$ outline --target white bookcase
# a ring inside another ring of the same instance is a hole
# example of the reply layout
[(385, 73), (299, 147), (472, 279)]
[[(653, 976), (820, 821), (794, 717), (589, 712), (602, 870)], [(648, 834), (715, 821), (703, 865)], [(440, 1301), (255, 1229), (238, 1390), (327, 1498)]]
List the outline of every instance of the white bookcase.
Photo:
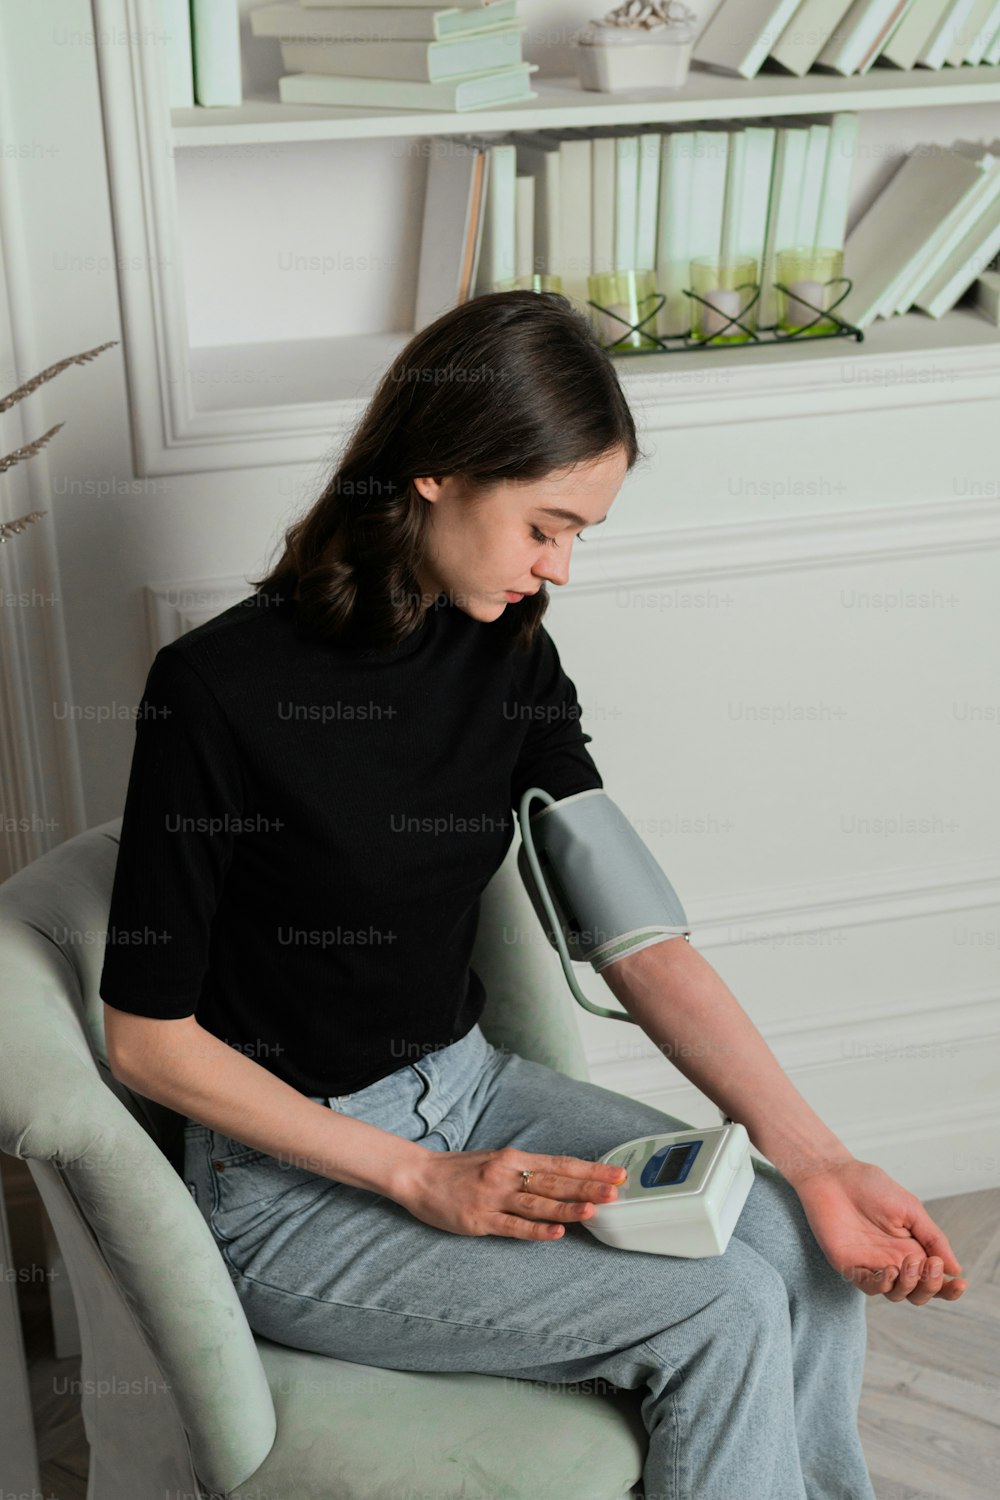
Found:
[[(946, 143), (971, 132), (989, 139), (1000, 125), (1000, 67), (895, 72), (874, 70), (861, 77), (760, 75), (751, 82), (693, 70), (682, 93), (624, 97), (583, 92), (573, 78), (532, 78), (539, 98), (499, 109), (452, 113), (312, 108), (251, 97), (239, 108), (168, 109), (161, 47), (152, 42), (150, 0), (94, 0), (100, 33), (133, 36), (132, 46), (99, 45), (117, 233), (125, 266), (139, 269), (123, 278), (136, 460), (141, 474), (154, 475), (321, 461), (350, 427), (378, 375), (411, 335), (428, 137), (604, 123), (647, 125), (859, 110), (863, 128), (855, 167), (851, 221), (868, 205), (911, 146), (927, 138)], [(917, 312), (873, 324), (862, 343), (835, 339), (785, 346), (615, 357), (627, 392), (653, 428), (696, 427), (781, 413), (790, 417), (940, 400), (943, 380), (953, 400), (1000, 396), (1000, 332), (962, 305), (937, 321)], [(255, 295), (258, 275), (280, 276), (277, 233), (301, 245), (311, 225), (321, 252), (277, 323), (282, 297)], [(917, 378), (931, 358), (937, 381)]]

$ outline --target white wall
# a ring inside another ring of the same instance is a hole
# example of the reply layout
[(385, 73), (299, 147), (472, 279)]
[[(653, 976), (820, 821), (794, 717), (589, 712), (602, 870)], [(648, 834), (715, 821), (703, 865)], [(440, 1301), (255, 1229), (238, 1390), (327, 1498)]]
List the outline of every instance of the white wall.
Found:
[[(997, 404), (987, 381), (936, 378), (930, 357), (912, 403), (887, 404), (873, 387), (871, 408), (787, 417), (778, 398), (753, 420), (729, 399), (719, 426), (651, 425), (627, 370), (647, 460), (626, 483), (608, 523), (574, 561), (586, 586), (555, 599), (548, 620), (580, 695), (606, 785), (640, 828), (684, 900), (700, 946), (760, 1027), (802, 1092), (857, 1153), (880, 1163), (924, 1196), (996, 1183), (1000, 1141), (997, 1101), (997, 823), (996, 570)], [(152, 582), (243, 577), (265, 568), (285, 526), (323, 482), (324, 464), (271, 465), (143, 478), (134, 473), (123, 342), (90, 365), (65, 373), (22, 407), (29, 433), (66, 421), (45, 455), (31, 461), (28, 503), (50, 510), (33, 537), (16, 538), (19, 568), (56, 596), (55, 604), (5, 620), (9, 637), (41, 659), (41, 730), (57, 756), (43, 786), (57, 810), (42, 847), (119, 813), (132, 749), (134, 707), (151, 658), (144, 589)], [(184, 152), (177, 173), (190, 338), (193, 346), (347, 331), (406, 328), (412, 301), (422, 164), (384, 141), (282, 147), (276, 155)], [(3, 373), (21, 378), (65, 355), (123, 335), (119, 278), (149, 276), (143, 264), (118, 269), (94, 47), (84, 40), (57, 42), (92, 26), (86, 0), (50, 0), (43, 11), (1, 0), (0, 227), (15, 350)], [(707, 1122), (715, 1113), (637, 1032), (578, 1013), (595, 1080), (652, 1100), (673, 1113)], [(905, 147), (921, 139), (995, 135), (996, 105), (865, 116), (852, 217), (856, 217)], [(281, 251), (310, 253), (318, 245), (390, 260), (355, 279), (281, 270)], [(524, 5), (535, 28), (587, 20), (591, 6)], [(598, 579), (635, 537), (640, 579), (601, 589)], [(587, 973), (588, 993), (608, 1004), (607, 987)], [(678, 366), (678, 403), (697, 382)]]

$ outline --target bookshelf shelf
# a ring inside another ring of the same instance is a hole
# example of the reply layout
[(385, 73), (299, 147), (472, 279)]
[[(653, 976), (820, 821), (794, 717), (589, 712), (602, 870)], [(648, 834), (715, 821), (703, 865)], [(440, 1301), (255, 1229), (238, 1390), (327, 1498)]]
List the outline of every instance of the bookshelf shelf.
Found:
[[(652, 405), (665, 407), (656, 413), (657, 426), (747, 419), (750, 400), (755, 418), (786, 418), (791, 404), (824, 412), (965, 398), (973, 381), (978, 394), (993, 394), (1000, 381), (1000, 332), (968, 307), (958, 306), (938, 320), (916, 312), (875, 323), (860, 344), (852, 340), (791, 341), (781, 346), (686, 352), (682, 360), (670, 352), (611, 356), (625, 387), (649, 418)], [(384, 334), (194, 348), (190, 352), (193, 409), (203, 421), (238, 415), (247, 420), (247, 434), (260, 431), (261, 420), (277, 432), (320, 433), (323, 452), (329, 448), (331, 429), (349, 425), (370, 395), (377, 379), (413, 334), (399, 331)], [(786, 398), (776, 406), (773, 399), (780, 391)], [(719, 405), (731, 407), (724, 418)]]
[(671, 94), (651, 90), (619, 95), (582, 90), (576, 77), (533, 78), (538, 98), (495, 109), (449, 112), (319, 107), (283, 104), (275, 99), (249, 98), (239, 107), (172, 109), (169, 140), (174, 149), (407, 136), (419, 136), (618, 124), (656, 124), (830, 111), (892, 109), (1000, 102), (1000, 66), (940, 70), (918, 69), (905, 72), (877, 68), (862, 76), (808, 75), (803, 78), (763, 72), (751, 81), (693, 69), (683, 89)]

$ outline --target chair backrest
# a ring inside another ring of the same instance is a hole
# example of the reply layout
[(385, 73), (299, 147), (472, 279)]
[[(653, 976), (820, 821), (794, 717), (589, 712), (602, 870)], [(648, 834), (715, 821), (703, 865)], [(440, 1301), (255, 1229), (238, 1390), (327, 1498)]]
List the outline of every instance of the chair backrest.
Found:
[[(107, 1340), (113, 1339), (118, 1369), (158, 1368), (178, 1414), (175, 1443), (186, 1445), (198, 1478), (211, 1488), (227, 1492), (254, 1471), (269, 1453), (275, 1434), (275, 1410), (254, 1340), (221, 1255), (181, 1176), (184, 1119), (172, 1110), (134, 1093), (113, 1077), (107, 1065), (99, 985), (121, 823), (119, 817), (66, 841), (0, 884), (0, 1149), (30, 1161), (63, 1251), (80, 1318), (85, 1372), (107, 1365)], [(516, 868), (517, 835), (507, 858), (484, 891), (473, 962), (489, 996), (481, 1027), (492, 1043), (585, 1080), (587, 1071), (558, 957), (545, 938)]]

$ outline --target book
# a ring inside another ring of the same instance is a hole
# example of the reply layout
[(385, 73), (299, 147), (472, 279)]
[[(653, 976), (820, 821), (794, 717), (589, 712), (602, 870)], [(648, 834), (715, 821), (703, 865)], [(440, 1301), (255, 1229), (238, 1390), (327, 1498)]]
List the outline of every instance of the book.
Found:
[(755, 261), (757, 278), (760, 282), (765, 249), (776, 138), (776, 129), (772, 126), (750, 125), (734, 133), (730, 145), (720, 254), (730, 258), (751, 258)]
[(283, 65), (289, 71), (356, 77), (434, 82), (516, 66), (522, 63), (521, 34), (524, 28), (519, 25), (469, 37), (432, 42), (417, 40), (376, 41), (321, 41), (315, 42), (279, 41)]
[[(965, 62), (967, 54), (977, 43), (990, 15), (994, 13), (996, 0), (975, 0), (972, 11), (958, 30), (945, 60), (945, 65), (951, 67), (960, 66)], [(983, 48), (988, 37), (992, 35), (992, 28), (987, 37), (983, 38)]]
[[(971, 240), (970, 253), (974, 256), (978, 243), (979, 227), (1000, 193), (1000, 148), (995, 144), (991, 151), (978, 142), (955, 142), (952, 149), (962, 153), (982, 168), (981, 180), (968, 196), (936, 229), (925, 244), (912, 272), (900, 286), (889, 308), (890, 312), (905, 312), (930, 283), (936, 283), (943, 272), (945, 283), (963, 271), (963, 262), (955, 258), (958, 251)], [(962, 290), (988, 262), (989, 256), (971, 270)]]
[(847, 222), (849, 213), (851, 183), (860, 129), (860, 116), (857, 112), (846, 111), (835, 114), (831, 122), (823, 176), (823, 181), (815, 237), (817, 247), (842, 249), (845, 243)]
[(912, 4), (903, 15), (885, 43), (876, 61), (876, 65), (891, 66), (905, 71), (913, 68), (920, 51), (938, 24), (950, 0), (913, 0)]
[(980, 274), (972, 287), (971, 305), (978, 313), (996, 326), (1000, 328), (1000, 271), (988, 270)]
[(952, 0), (941, 19), (917, 57), (917, 65), (937, 70), (943, 66), (955, 37), (971, 12), (976, 0)]
[(534, 254), (534, 219), (535, 189), (533, 176), (516, 176), (515, 183), (515, 274), (519, 277), (533, 275), (537, 269)]
[(306, 9), (299, 4), (281, 3), (258, 6), (248, 12), (253, 36), (302, 41), (342, 40), (371, 41), (392, 39), (441, 40), (449, 37), (498, 28), (515, 20), (517, 0), (494, 0), (488, 8), (463, 9), (456, 7), (436, 8), (432, 5), (408, 7), (397, 4), (373, 7), (355, 5)]
[(921, 288), (913, 300), (913, 304), (932, 317), (938, 318), (951, 308), (992, 261), (1000, 250), (1000, 194), (998, 194), (976, 223), (955, 247), (951, 254)]
[(192, 107), (194, 102), (192, 37), (189, 0), (158, 0), (159, 18), (165, 40), (165, 55), (169, 107)]
[(664, 336), (684, 335), (690, 330), (691, 320), (690, 300), (684, 293), (689, 284), (689, 256), (688, 251), (689, 209), (695, 160), (685, 138), (694, 134), (693, 129), (664, 131), (661, 156), (656, 257), (657, 287), (666, 299), (662, 307), (657, 331)]
[(242, 103), (242, 82), (238, 0), (192, 0), (190, 8), (195, 101), (201, 106), (235, 106)]
[(964, 59), (967, 64), (972, 65), (982, 64), (992, 39), (1000, 27), (1000, 0), (995, 0), (985, 19), (980, 26), (978, 34), (974, 37)]
[(592, 209), (592, 228), (591, 257), (594, 274), (608, 273), (614, 269), (615, 247), (615, 184), (616, 144), (613, 136), (596, 133), (591, 138)]
[(729, 0), (716, 10), (694, 45), (691, 59), (707, 69), (750, 79), (755, 77), (766, 57), (796, 10), (799, 0)]
[(478, 268), (478, 258), (481, 241), (484, 204), (489, 192), (485, 179), (488, 155), (480, 146), (457, 139), (434, 138), (431, 142), (423, 213), (414, 327), (417, 332), (442, 313), (468, 300), (473, 294)]
[(530, 74), (537, 71), (539, 64), (525, 64), (518, 67), (436, 83), (301, 73), (283, 75), (278, 81), (280, 102), (338, 106), (430, 110), (456, 112), (537, 97), (530, 87)]
[(559, 155), (559, 222), (558, 237), (560, 262), (555, 270), (562, 280), (563, 294), (577, 303), (579, 310), (587, 314), (588, 278), (591, 272), (592, 224), (591, 135), (578, 127), (561, 129), (517, 132), (511, 140), (557, 151)]
[(515, 277), (516, 257), (515, 230), (516, 194), (516, 155), (514, 144), (501, 143), (485, 146), (489, 159), (476, 289), (477, 294), (491, 292), (497, 283), (511, 281)]
[(855, 0), (816, 58), (815, 67), (818, 72), (833, 72), (846, 76), (868, 69), (872, 63), (908, 4), (908, 0)]
[(885, 317), (906, 311), (920, 287), (950, 253), (955, 245), (980, 216), (1000, 185), (995, 170), (997, 163), (995, 155), (976, 142), (956, 142), (948, 149), (973, 162), (980, 172), (968, 193), (944, 213), (912, 258), (906, 270), (889, 288), (878, 309), (879, 315)]
[(853, 281), (853, 288), (839, 310), (844, 319), (864, 329), (874, 319), (886, 294), (903, 279), (928, 239), (944, 219), (982, 183), (983, 169), (973, 159), (946, 147), (925, 145), (908, 156), (847, 237), (845, 248), (845, 269)]
[(761, 326), (768, 327), (778, 322), (777, 295), (773, 285), (777, 278), (776, 259), (778, 250), (796, 248), (799, 211), (809, 137), (808, 126), (780, 124), (777, 128), (774, 165), (761, 276), (761, 295), (758, 307), (758, 321)]
[(1000, 64), (1000, 27), (988, 46), (982, 58), (983, 63), (990, 66)]
[(803, 0), (789, 21), (771, 50), (770, 60), (779, 65), (781, 69), (796, 76), (803, 76), (809, 71), (832, 32), (852, 4), (852, 0)]
[(559, 275), (562, 258), (560, 238), (560, 206), (561, 202), (560, 157), (557, 143), (530, 141), (518, 135), (514, 137), (517, 175), (532, 177), (534, 185), (533, 225), (534, 229), (534, 269), (542, 273)]
[(804, 166), (795, 244), (804, 247), (816, 246), (824, 177), (832, 130), (830, 123), (814, 121), (808, 127), (806, 158)]
[(639, 137), (632, 134), (621, 134), (615, 140), (613, 270), (627, 270), (636, 268), (636, 228), (638, 193)]
[(638, 171), (635, 240), (635, 268), (655, 270), (659, 188), (662, 135), (657, 131), (645, 131), (638, 136)]

